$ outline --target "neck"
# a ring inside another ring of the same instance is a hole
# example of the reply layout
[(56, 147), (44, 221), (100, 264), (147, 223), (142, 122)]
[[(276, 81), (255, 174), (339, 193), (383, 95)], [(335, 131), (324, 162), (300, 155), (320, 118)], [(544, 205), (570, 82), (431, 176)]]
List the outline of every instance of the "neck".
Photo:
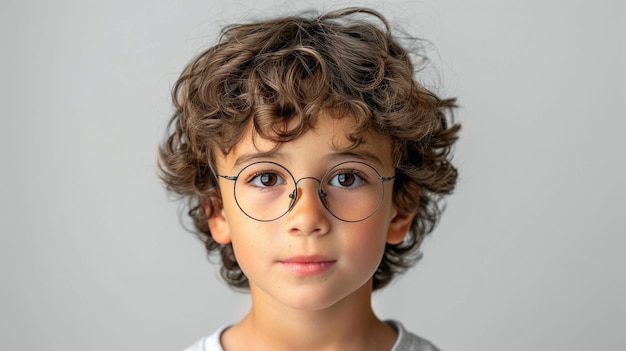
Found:
[(248, 340), (254, 349), (291, 350), (389, 350), (397, 338), (393, 329), (379, 320), (375, 315), (371, 306), (371, 284), (366, 284), (351, 295), (327, 307), (315, 310), (291, 308), (282, 304), (255, 288), (251, 286), (252, 304), (251, 309), (244, 319), (224, 333), (222, 340), (226, 350), (232, 350), (245, 349), (250, 346), (238, 344), (241, 340)]

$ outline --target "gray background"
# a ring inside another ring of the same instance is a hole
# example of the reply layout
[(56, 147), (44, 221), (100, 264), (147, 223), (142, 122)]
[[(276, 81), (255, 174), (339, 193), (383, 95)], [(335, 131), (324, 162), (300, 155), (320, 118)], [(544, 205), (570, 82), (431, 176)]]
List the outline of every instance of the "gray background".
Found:
[(460, 97), (459, 119), (465, 126), (455, 159), (462, 172), (459, 186), (437, 231), (424, 243), (425, 258), (415, 269), (374, 298), (380, 317), (401, 319), (408, 328), (435, 341), (444, 350), (624, 350), (626, 346), (626, 297), (624, 206), (625, 199), (624, 84), (625, 5), (618, 1), (533, 1), (447, 0), (358, 2), (146, 0), (124, 1), (4, 1), (0, 6), (1, 63), (0, 216), (0, 350), (179, 350), (220, 325), (235, 322), (246, 310), (248, 296), (234, 293), (216, 279), (216, 268), (208, 263), (201, 244), (181, 229), (177, 219), (178, 204), (169, 200), (155, 174), (156, 147), (171, 112), (168, 93), (180, 70), (195, 53), (213, 43), (220, 26), (241, 19), (313, 7), (324, 10), (350, 4), (372, 5), (413, 34), (432, 40), (437, 49), (429, 52), (441, 74), (428, 80), (441, 83), (441, 94)]

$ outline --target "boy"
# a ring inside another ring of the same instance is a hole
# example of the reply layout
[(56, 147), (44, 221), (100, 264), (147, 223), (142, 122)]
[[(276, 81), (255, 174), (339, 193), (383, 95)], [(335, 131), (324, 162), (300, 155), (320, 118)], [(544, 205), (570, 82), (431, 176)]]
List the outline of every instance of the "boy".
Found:
[(160, 149), (161, 176), (170, 190), (187, 199), (197, 232), (209, 252), (219, 252), (222, 260), (221, 275), (231, 286), (250, 290), (252, 303), (249, 313), (237, 323), (200, 340), (187, 350), (437, 350), (430, 342), (406, 331), (398, 321), (380, 321), (371, 309), (371, 295), (417, 261), (422, 238), (432, 231), (441, 213), (437, 202), (454, 188), (458, 172), (450, 162), (450, 152), (460, 126), (448, 126), (446, 112), (454, 107), (453, 99), (441, 99), (416, 82), (409, 54), (392, 36), (386, 18), (369, 8), (347, 8), (316, 17), (289, 17), (226, 27), (218, 44), (195, 57), (185, 69), (172, 91), (176, 112), (171, 121), (172, 132)]

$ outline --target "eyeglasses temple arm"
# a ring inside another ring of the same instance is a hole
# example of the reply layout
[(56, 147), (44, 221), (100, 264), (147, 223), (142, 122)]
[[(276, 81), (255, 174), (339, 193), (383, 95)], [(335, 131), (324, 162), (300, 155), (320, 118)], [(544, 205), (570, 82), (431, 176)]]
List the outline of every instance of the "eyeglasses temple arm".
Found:
[(383, 182), (389, 181), (395, 178), (397, 176), (393, 175), (395, 176), (388, 177), (384, 177), (380, 176), (379, 179)]
[(218, 174), (217, 176), (228, 180), (235, 181), (238, 179), (238, 176), (232, 176), (220, 175)]

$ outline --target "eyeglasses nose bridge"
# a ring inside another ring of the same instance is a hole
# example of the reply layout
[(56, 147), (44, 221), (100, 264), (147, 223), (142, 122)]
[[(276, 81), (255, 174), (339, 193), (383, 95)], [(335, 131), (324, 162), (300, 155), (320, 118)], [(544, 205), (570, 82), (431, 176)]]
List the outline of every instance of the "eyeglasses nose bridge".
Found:
[[(321, 185), (321, 180), (317, 178), (308, 176), (309, 177), (303, 177), (295, 181), (295, 187), (293, 191), (289, 196), (291, 198), (291, 202), (289, 208), (289, 212), (293, 208), (301, 196), (302, 192), (298, 190), (300, 182), (308, 179), (317, 181)], [(318, 196), (324, 207), (327, 208), (326, 195), (322, 188), (318, 185)]]

